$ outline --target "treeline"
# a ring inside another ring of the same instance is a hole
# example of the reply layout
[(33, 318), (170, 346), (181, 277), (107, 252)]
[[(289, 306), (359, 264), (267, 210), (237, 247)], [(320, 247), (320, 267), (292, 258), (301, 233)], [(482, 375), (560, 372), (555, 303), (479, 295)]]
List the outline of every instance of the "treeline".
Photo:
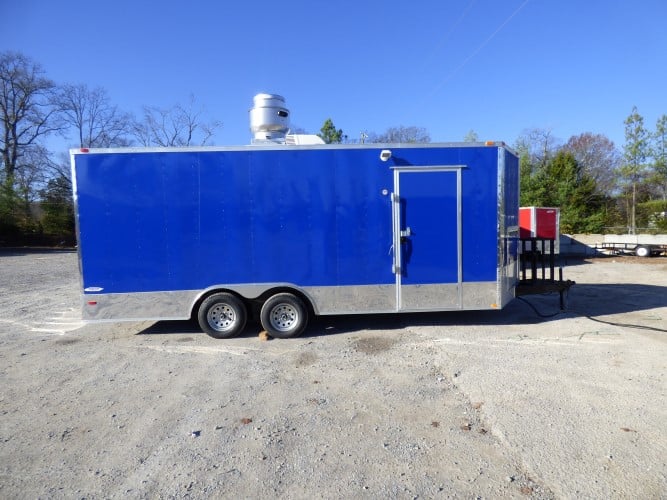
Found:
[(123, 111), (113, 103), (105, 89), (72, 82), (57, 83), (47, 77), (41, 65), (19, 52), (0, 52), (0, 59), (0, 152), (2, 156), (2, 168), (0, 172), (0, 245), (74, 245), (74, 220), (69, 159), (66, 151), (48, 151), (48, 138), (56, 136), (69, 142), (70, 147), (102, 148), (132, 146), (174, 146), (205, 145), (221, 125), (218, 121), (205, 119), (204, 108), (196, 103), (193, 96), (184, 104), (176, 104), (170, 107), (144, 106), (139, 117)]
[(529, 130), (517, 140), (515, 147), (520, 155), (521, 206), (561, 207), (561, 233), (614, 233), (667, 232), (667, 115), (661, 115), (654, 130), (647, 129), (641, 116), (635, 107), (625, 122), (625, 143), (621, 151), (604, 135), (587, 132), (570, 138), (562, 145), (548, 130), (538, 129)]
[[(207, 119), (203, 108), (191, 96), (186, 104), (177, 104), (170, 107), (144, 106), (139, 117), (123, 111), (114, 104), (105, 89), (72, 82), (57, 83), (48, 78), (38, 63), (18, 52), (1, 52), (0, 57), (0, 109), (2, 125), (0, 144), (2, 167), (0, 171), (0, 245), (73, 245), (75, 241), (69, 158), (66, 152), (49, 151), (47, 139), (54, 136), (65, 138), (71, 147), (182, 146), (207, 144), (221, 125), (219, 121)], [(556, 206), (561, 208), (562, 232), (633, 232), (644, 229), (667, 232), (667, 116), (662, 115), (653, 130), (648, 129), (636, 108), (625, 121), (625, 143), (620, 152), (606, 136), (586, 132), (561, 143), (547, 130), (537, 129), (526, 131), (513, 145), (520, 155), (521, 185), (521, 204), (525, 206)], [(424, 128), (412, 126), (389, 127), (382, 135), (372, 132), (362, 133), (359, 139), (351, 139), (328, 118), (318, 134), (328, 143), (405, 143), (430, 142), (430, 135)], [(477, 142), (477, 134), (471, 130), (463, 140)]]

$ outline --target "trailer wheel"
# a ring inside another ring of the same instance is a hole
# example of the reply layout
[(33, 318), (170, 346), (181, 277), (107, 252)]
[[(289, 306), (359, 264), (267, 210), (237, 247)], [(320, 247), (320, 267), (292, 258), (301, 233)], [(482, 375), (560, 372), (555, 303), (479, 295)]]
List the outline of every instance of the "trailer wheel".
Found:
[(199, 307), (198, 314), (198, 322), (202, 330), (212, 337), (220, 339), (233, 337), (239, 334), (245, 326), (247, 319), (247, 311), (243, 302), (235, 296), (229, 293), (216, 293), (206, 298)]
[(641, 257), (649, 257), (651, 254), (650, 248), (645, 246), (639, 246), (635, 248), (635, 252), (636, 256)]
[(308, 320), (308, 310), (302, 300), (298, 297), (289, 293), (279, 293), (272, 296), (263, 304), (260, 314), (260, 320), (263, 328), (268, 332), (270, 336), (278, 338), (288, 338), (295, 337), (301, 334), (307, 326)]

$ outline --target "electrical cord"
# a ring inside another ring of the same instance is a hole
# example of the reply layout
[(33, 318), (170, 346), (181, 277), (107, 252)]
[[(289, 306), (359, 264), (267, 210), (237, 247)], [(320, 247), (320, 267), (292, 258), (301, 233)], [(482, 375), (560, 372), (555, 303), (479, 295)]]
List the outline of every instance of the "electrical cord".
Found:
[(556, 313), (546, 315), (541, 313), (534, 305), (527, 300), (522, 297), (515, 297), (519, 300), (523, 302), (529, 306), (535, 313), (538, 317), (543, 318), (551, 318), (563, 313), (564, 311), (558, 310), (560, 311), (554, 312)]
[[(625, 328), (632, 328), (642, 330), (661, 332), (667, 332), (667, 329), (664, 329), (650, 326), (630, 324), (608, 321), (593, 317), (590, 315), (573, 309), (561, 310), (551, 314), (543, 314), (530, 302), (522, 297), (515, 297), (519, 300), (523, 302), (533, 310), (538, 317), (548, 319), (567, 312), (570, 312), (595, 322)], [(546, 296), (551, 294), (542, 294)]]
[(613, 326), (621, 327), (626, 328), (632, 328), (642, 330), (654, 331), (659, 332), (663, 332), (667, 333), (667, 329), (663, 329), (655, 327), (640, 325), (620, 323), (611, 321), (606, 321), (575, 310), (572, 310), (572, 312), (582, 317), (584, 317), (592, 321)]

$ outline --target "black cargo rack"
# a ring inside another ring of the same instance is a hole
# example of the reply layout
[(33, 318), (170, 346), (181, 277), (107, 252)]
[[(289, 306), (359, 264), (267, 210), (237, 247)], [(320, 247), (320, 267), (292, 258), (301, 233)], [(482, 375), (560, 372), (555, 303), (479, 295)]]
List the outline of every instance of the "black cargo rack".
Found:
[[(520, 243), (520, 280), (514, 293), (517, 297), (526, 295), (551, 293), (555, 292), (559, 293), (561, 311), (565, 308), (564, 295), (575, 282), (563, 279), (563, 270), (561, 266), (556, 267), (555, 240), (539, 238), (521, 238)], [(559, 272), (556, 278), (556, 268)]]

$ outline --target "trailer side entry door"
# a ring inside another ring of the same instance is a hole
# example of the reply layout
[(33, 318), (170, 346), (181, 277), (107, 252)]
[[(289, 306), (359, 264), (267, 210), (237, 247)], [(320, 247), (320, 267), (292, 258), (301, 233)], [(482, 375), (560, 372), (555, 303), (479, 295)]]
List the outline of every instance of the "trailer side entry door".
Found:
[(461, 213), (461, 166), (439, 166), (435, 167), (399, 167), (394, 170), (393, 219), (394, 271), (396, 279), (396, 310), (460, 309), (462, 305), (462, 236)]

